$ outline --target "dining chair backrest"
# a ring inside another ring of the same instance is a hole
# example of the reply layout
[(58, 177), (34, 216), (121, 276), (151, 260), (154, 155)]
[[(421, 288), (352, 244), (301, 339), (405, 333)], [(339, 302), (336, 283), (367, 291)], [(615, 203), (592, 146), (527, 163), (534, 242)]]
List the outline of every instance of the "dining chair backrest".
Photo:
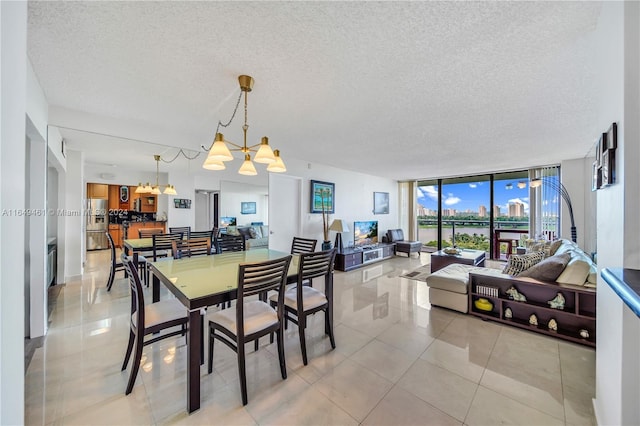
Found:
[(139, 238), (152, 238), (153, 235), (160, 234), (164, 233), (164, 230), (161, 228), (142, 228), (138, 230), (138, 234)]
[(303, 253), (299, 255), (298, 272), (298, 289), (299, 306), (304, 306), (300, 303), (303, 291), (302, 286), (303, 281), (310, 280), (317, 277), (325, 276), (325, 294), (332, 291), (334, 265), (336, 250), (335, 248), (330, 250), (317, 252)]
[[(237, 319), (238, 335), (243, 335), (243, 315), (243, 302), (244, 298), (256, 295), (262, 295), (269, 291), (274, 290), (278, 291), (279, 297), (279, 306), (282, 306), (284, 290), (287, 279), (288, 271), (292, 257), (291, 254), (281, 258), (255, 263), (243, 263), (239, 265), (236, 309)], [(278, 312), (278, 317), (282, 319), (282, 308)]]
[(303, 253), (314, 252), (317, 244), (317, 239), (310, 239), (298, 237), (293, 237), (291, 249), (291, 254), (299, 254)]
[(246, 251), (246, 243), (245, 238), (241, 235), (229, 235), (225, 234), (220, 236), (216, 241), (216, 245), (217, 253), (221, 253), (233, 251)]
[(158, 261), (156, 259), (166, 252), (172, 250), (172, 242), (178, 240), (183, 240), (183, 233), (170, 233), (168, 234), (155, 234), (152, 236), (153, 240), (153, 257), (154, 261)]
[(172, 255), (174, 259), (179, 259), (184, 257), (188, 257), (206, 255), (211, 255), (211, 240), (207, 237), (202, 238), (192, 238), (185, 240), (172, 240)]
[(132, 322), (135, 314), (135, 324), (132, 323), (133, 326), (145, 323), (144, 295), (139, 275), (132, 257), (127, 256), (123, 253), (121, 256), (122, 262), (125, 266), (129, 280), (131, 295), (131, 311), (130, 311)]
[(169, 233), (182, 233), (183, 237), (187, 239), (191, 238), (190, 235), (191, 231), (191, 227), (189, 226), (185, 226), (187, 227), (170, 227), (169, 229)]
[(213, 247), (214, 244), (213, 229), (212, 230), (204, 231), (191, 231), (190, 234), (189, 238), (191, 239), (198, 238), (208, 238), (211, 242)]

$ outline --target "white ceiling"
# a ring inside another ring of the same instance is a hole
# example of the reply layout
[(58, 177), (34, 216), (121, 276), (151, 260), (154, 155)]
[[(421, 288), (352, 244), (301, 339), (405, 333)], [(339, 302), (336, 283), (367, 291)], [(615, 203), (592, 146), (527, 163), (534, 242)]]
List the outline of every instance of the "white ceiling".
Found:
[[(212, 141), (218, 120), (228, 121), (240, 92), (236, 76), (247, 73), (255, 78), (254, 90), (249, 94), (249, 143), (257, 143), (265, 134), (285, 158), (294, 158), (401, 180), (465, 174), (548, 164), (587, 155), (597, 137), (596, 116), (601, 89), (597, 26), (602, 4), (594, 2), (29, 2), (28, 54), (51, 107), (50, 123), (59, 126), (71, 149), (85, 149), (87, 162), (155, 169), (152, 153), (172, 157), (178, 151), (166, 145), (198, 150)], [(241, 142), (242, 104), (231, 127), (223, 132), (228, 140)]]

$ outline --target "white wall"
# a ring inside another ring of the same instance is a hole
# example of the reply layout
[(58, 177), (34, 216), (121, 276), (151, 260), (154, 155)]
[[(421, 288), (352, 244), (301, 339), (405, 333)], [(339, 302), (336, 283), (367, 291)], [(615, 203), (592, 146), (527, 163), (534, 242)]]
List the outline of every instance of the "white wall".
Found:
[[(353, 240), (353, 222), (363, 220), (377, 220), (379, 229), (379, 241), (387, 229), (399, 227), (399, 220), (398, 211), (392, 207), (398, 205), (398, 188), (397, 181), (366, 174), (352, 172), (324, 165), (291, 159), (286, 159), (287, 170), (286, 174), (303, 178), (303, 193), (302, 236), (309, 238), (317, 238), (319, 242), (323, 240), (322, 224), (322, 214), (310, 214), (310, 179), (335, 183), (335, 214), (330, 215), (330, 221), (337, 218), (346, 221), (351, 231), (342, 234), (343, 244), (347, 247)], [(379, 215), (373, 215), (373, 192), (388, 192), (390, 197), (391, 214)], [(330, 230), (330, 238), (333, 242), (336, 234)]]
[[(606, 131), (613, 121), (618, 123), (617, 176), (619, 181), (614, 185), (597, 191), (597, 240), (598, 268), (617, 267), (640, 268), (639, 258), (640, 246), (638, 216), (640, 170), (638, 119), (640, 115), (638, 82), (640, 55), (640, 37), (637, 29), (640, 18), (640, 8), (637, 2), (604, 2), (598, 29), (602, 42), (601, 50), (596, 52), (598, 63), (603, 64), (602, 83), (605, 95), (603, 99), (594, 100), (602, 107), (597, 124), (601, 132)], [(640, 321), (599, 276), (597, 294), (596, 394), (594, 405), (598, 425), (640, 424), (640, 376), (639, 369), (640, 349)]]
[[(27, 2), (0, 2), (0, 185), (0, 209), (25, 209), (25, 161), (26, 91), (27, 59), (26, 52), (27, 22)], [(24, 299), (25, 231), (25, 217), (16, 215), (0, 215), (0, 425), (24, 424), (24, 331), (21, 325), (24, 317)]]
[[(588, 254), (596, 251), (596, 192), (592, 192), (591, 187), (591, 166), (595, 158), (591, 157), (571, 160), (566, 160), (561, 162), (561, 181), (567, 190), (571, 199), (577, 232), (577, 244)], [(571, 221), (566, 203), (562, 201), (561, 219), (562, 238), (571, 239)]]
[(83, 265), (85, 258), (85, 235), (86, 219), (83, 214), (84, 208), (84, 201), (86, 197), (86, 185), (84, 179), (84, 156), (82, 152), (70, 150), (67, 155), (67, 167), (65, 183), (66, 189), (65, 208), (69, 214), (64, 215), (65, 223), (65, 235), (64, 239), (65, 245), (65, 263), (64, 270), (65, 282), (75, 278), (81, 278), (83, 271)]
[[(219, 207), (219, 216), (227, 216), (236, 217), (238, 226), (248, 225), (252, 222), (262, 222), (266, 225), (269, 225), (268, 208), (268, 187), (266, 186), (227, 181), (222, 181), (221, 185)], [(256, 214), (241, 214), (241, 202), (256, 202)]]

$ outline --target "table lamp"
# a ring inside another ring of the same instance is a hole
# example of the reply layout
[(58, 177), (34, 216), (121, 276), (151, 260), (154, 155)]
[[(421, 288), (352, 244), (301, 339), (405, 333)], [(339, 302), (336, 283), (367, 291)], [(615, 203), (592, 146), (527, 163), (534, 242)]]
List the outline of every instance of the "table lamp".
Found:
[(349, 232), (349, 228), (347, 226), (346, 222), (340, 219), (334, 219), (329, 228), (329, 229), (337, 232), (334, 246), (339, 252), (343, 252), (343, 245), (341, 235), (342, 232)]

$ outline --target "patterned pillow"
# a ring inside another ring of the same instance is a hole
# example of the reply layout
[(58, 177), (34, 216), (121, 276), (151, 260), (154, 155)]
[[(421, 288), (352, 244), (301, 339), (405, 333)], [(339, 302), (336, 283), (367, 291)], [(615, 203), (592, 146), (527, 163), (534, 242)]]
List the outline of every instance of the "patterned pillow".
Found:
[(240, 235), (240, 233), (236, 226), (228, 226), (226, 229), (226, 234), (236, 236)]
[(503, 274), (513, 275), (517, 275), (527, 269), (540, 262), (544, 257), (545, 252), (536, 252), (532, 253), (528, 253), (523, 255), (511, 255), (508, 262), (507, 266), (503, 269)]
[(254, 227), (250, 227), (249, 230), (249, 234), (251, 239), (256, 239), (257, 237), (257, 233), (255, 228)]
[(550, 256), (518, 274), (519, 277), (530, 277), (539, 280), (549, 282), (554, 282), (561, 275), (571, 258), (570, 253), (564, 253), (558, 255)]

